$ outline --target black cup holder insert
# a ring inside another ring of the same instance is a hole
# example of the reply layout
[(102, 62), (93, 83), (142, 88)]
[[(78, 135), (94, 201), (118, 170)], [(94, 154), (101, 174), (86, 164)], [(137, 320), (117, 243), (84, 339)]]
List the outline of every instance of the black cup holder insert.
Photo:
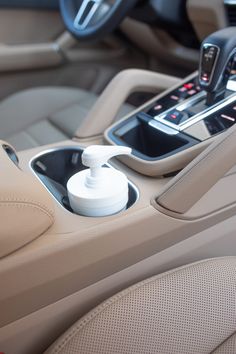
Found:
[[(83, 149), (79, 147), (64, 147), (62, 148), (56, 148), (52, 150), (44, 152), (34, 158), (31, 162), (31, 167), (41, 181), (46, 187), (49, 191), (60, 204), (69, 211), (74, 212), (71, 208), (69, 200), (66, 186), (68, 181), (73, 175), (87, 168), (83, 165), (81, 159)], [(129, 200), (127, 205), (127, 209), (134, 205), (138, 198), (138, 191), (136, 187), (129, 181)], [(110, 164), (105, 166), (110, 167)]]

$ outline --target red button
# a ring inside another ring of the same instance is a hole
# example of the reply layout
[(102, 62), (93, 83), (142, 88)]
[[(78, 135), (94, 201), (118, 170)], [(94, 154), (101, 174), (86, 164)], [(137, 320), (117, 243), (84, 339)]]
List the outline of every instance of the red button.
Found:
[(188, 84), (184, 84), (184, 87), (189, 90), (193, 88), (194, 84), (192, 83), (186, 83)]

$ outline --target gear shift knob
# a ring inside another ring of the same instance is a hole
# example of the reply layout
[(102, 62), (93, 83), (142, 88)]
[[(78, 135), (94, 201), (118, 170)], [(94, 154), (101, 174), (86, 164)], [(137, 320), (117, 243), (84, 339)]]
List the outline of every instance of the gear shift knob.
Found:
[(211, 105), (224, 95), (230, 74), (234, 56), (236, 53), (236, 27), (229, 27), (215, 32), (207, 37), (203, 42), (201, 46), (201, 51), (199, 71), (199, 81), (200, 85), (207, 93), (207, 104)]

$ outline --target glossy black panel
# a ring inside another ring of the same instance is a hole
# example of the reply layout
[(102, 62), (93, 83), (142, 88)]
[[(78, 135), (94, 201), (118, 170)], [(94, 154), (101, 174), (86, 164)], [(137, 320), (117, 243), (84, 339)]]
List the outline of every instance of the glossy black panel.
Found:
[(201, 90), (198, 83), (198, 78), (196, 77), (191, 80), (185, 82), (185, 83), (158, 100), (155, 104), (151, 105), (153, 106), (147, 110), (147, 112), (150, 116), (154, 117), (165, 111), (188, 98), (195, 96)]

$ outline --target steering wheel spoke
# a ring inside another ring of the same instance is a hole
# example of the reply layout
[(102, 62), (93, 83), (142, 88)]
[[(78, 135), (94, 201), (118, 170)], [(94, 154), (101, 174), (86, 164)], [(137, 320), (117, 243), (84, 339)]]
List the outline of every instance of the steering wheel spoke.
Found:
[(89, 39), (96, 40), (100, 39), (110, 32), (115, 29), (124, 18), (128, 12), (136, 4), (137, 0), (60, 0), (60, 8), (63, 19), (68, 30), (79, 39)]
[(83, 0), (83, 1), (77, 14), (74, 21), (74, 27), (79, 30), (82, 30), (86, 28), (89, 24), (103, 0)]

